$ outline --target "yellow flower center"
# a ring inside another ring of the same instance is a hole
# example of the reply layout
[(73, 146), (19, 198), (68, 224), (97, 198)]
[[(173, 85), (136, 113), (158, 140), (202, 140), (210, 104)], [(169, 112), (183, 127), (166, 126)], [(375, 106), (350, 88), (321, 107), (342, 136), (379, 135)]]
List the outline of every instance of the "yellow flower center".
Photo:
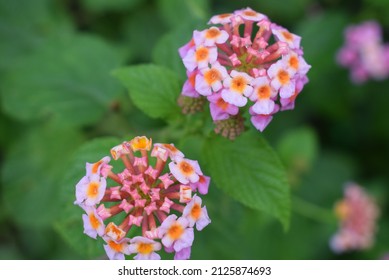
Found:
[(290, 33), (286, 31), (283, 31), (282, 34), (284, 38), (288, 41), (292, 41), (293, 39), (293, 35)]
[(102, 160), (99, 161), (93, 164), (92, 169), (92, 173), (95, 174), (98, 172), (98, 168), (99, 168), (102, 162)]
[(200, 48), (196, 50), (195, 57), (196, 57), (196, 61), (203, 61), (208, 59), (209, 55), (209, 51), (208, 49), (204, 47), (200, 47)]
[(100, 225), (100, 221), (97, 218), (92, 212), (89, 216), (89, 220), (92, 228), (96, 230)]
[(221, 76), (219, 71), (215, 69), (211, 69), (204, 74), (204, 78), (208, 85), (210, 85), (217, 81), (221, 80)]
[(221, 33), (218, 28), (214, 27), (212, 27), (206, 31), (205, 36), (208, 39), (212, 39), (217, 38), (220, 34)]
[(201, 208), (199, 204), (195, 204), (191, 210), (191, 215), (194, 220), (198, 220), (200, 216), (202, 211), (201, 212)]
[(233, 78), (231, 82), (231, 88), (232, 90), (241, 94), (243, 94), (244, 88), (245, 90), (246, 84), (247, 82), (245, 78), (241, 76), (236, 76), (238, 77)]
[(134, 151), (141, 150), (150, 150), (151, 145), (151, 141), (149, 139), (144, 136), (140, 137), (135, 137), (131, 142), (131, 146)]
[(341, 220), (345, 220), (348, 216), (350, 211), (349, 207), (345, 201), (341, 201), (337, 203), (336, 202), (335, 209), (335, 213), (337, 217)]
[(174, 146), (170, 144), (162, 144), (164, 145), (161, 145), (170, 151), (174, 153), (178, 151), (178, 149)]
[(181, 161), (179, 164), (179, 168), (185, 175), (189, 175), (193, 173), (194, 172), (194, 168), (188, 163), (184, 161)]
[(87, 196), (91, 198), (95, 198), (98, 194), (98, 189), (100, 184), (97, 182), (90, 182), (87, 189)]
[[(220, 98), (216, 101), (216, 105), (220, 108), (225, 111), (226, 110), (227, 110), (229, 104), (226, 102), (221, 98)], [(200, 177), (200, 181), (201, 179), (203, 180), (205, 180), (201, 178), (203, 177)]]
[(289, 83), (290, 79), (288, 72), (284, 70), (280, 70), (277, 75), (278, 79), (282, 85), (284, 85), (288, 83)]
[(259, 99), (267, 99), (269, 98), (271, 94), (271, 90), (269, 86), (267, 85), (262, 85), (264, 86), (259, 87), (257, 91), (257, 95)]
[(153, 253), (153, 244), (145, 243), (139, 243), (137, 248), (139, 253), (141, 254), (145, 254), (146, 255), (151, 253), (152, 251)]
[(224, 14), (220, 14), (218, 17), (222, 19), (226, 18), (231, 16), (231, 13), (226, 13)]
[(192, 73), (188, 78), (188, 80), (192, 87), (195, 87), (195, 79), (197, 75), (196, 72)]
[(109, 241), (108, 244), (115, 252), (122, 252), (123, 250), (123, 244), (119, 244), (113, 241)]
[(184, 230), (180, 224), (176, 223), (169, 228), (169, 229), (167, 233), (171, 239), (176, 240), (180, 238), (184, 232)]
[(292, 56), (289, 60), (289, 63), (290, 67), (296, 70), (298, 69), (299, 65), (299, 61), (297, 57), (296, 56)]
[(244, 11), (244, 13), (243, 14), (247, 16), (255, 16), (258, 14), (256, 12), (248, 10), (249, 11)]

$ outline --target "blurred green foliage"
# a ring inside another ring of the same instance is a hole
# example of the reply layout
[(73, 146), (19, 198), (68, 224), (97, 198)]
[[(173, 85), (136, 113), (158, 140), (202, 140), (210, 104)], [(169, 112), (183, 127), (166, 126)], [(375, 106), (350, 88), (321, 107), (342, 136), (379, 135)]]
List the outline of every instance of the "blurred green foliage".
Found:
[[(336, 65), (335, 55), (343, 40), (343, 29), (349, 24), (368, 19), (377, 19), (389, 35), (389, 1), (311, 0), (260, 1), (256, 0), (229, 1), (217, 0), (78, 0), (0, 0), (0, 161), (0, 259), (67, 259), (104, 258), (102, 243), (91, 239), (82, 233), (82, 211), (73, 205), (75, 184), (83, 175), (86, 161), (93, 162), (105, 155), (113, 145), (137, 135), (146, 135), (159, 142), (174, 142), (188, 157), (199, 160), (205, 174), (213, 176), (209, 194), (203, 198), (213, 223), (196, 236), (192, 252), (192, 259), (376, 259), (389, 250), (388, 240), (389, 226), (389, 176), (388, 172), (389, 138), (389, 80), (378, 82), (371, 81), (361, 86), (351, 84), (347, 71)], [(212, 14), (228, 12), (248, 6), (267, 15), (274, 21), (301, 35), (306, 59), (312, 68), (308, 75), (310, 80), (297, 100), (295, 110), (277, 114), (263, 134), (252, 130), (232, 143), (213, 135), (203, 138), (211, 129), (209, 121), (204, 123), (201, 116), (181, 116), (175, 101), (186, 76), (176, 49), (189, 40), (194, 29), (203, 29)], [(328, 242), (338, 227), (332, 212), (333, 203), (342, 197), (343, 183), (356, 181), (365, 187), (378, 201), (381, 211), (376, 243), (369, 251), (337, 255), (330, 251)], [(232, 181), (223, 176), (223, 170), (232, 176)], [(286, 232), (277, 219), (290, 228)], [(145, 93), (155, 101), (149, 103)]]

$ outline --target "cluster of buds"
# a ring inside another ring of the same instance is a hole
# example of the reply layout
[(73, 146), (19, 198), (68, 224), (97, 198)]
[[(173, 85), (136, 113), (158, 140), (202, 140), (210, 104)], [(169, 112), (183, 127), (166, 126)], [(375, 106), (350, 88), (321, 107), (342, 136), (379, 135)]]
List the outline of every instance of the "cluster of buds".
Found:
[(357, 84), (363, 83), (370, 78), (380, 80), (387, 78), (389, 75), (389, 44), (383, 44), (382, 39), (382, 31), (380, 25), (374, 21), (367, 21), (357, 25), (347, 27), (344, 32), (345, 42), (337, 54), (337, 61), (342, 66), (350, 69), (350, 76), (352, 81)]
[[(104, 248), (109, 259), (124, 259), (125, 255), (136, 254), (133, 259), (161, 259), (157, 252), (163, 248), (169, 253), (175, 252), (174, 259), (189, 259), (191, 252), (191, 248), (194, 238), (194, 225), (199, 232), (210, 223), (206, 207), (202, 207), (202, 199), (196, 193), (207, 194), (210, 181), (209, 177), (203, 174), (197, 161), (186, 159), (183, 153), (172, 144), (165, 144), (157, 143), (153, 145), (151, 140), (143, 136), (132, 139), (112, 148), (111, 153), (113, 160), (122, 160), (124, 168), (120, 173), (114, 173), (109, 163), (111, 159), (108, 155), (95, 163), (86, 163), (86, 175), (76, 184), (76, 199), (75, 204), (80, 206), (85, 212), (82, 217), (84, 224), (84, 233), (92, 238), (101, 237), (106, 243)], [(151, 149), (151, 158), (148, 157)], [(130, 234), (137, 235), (131, 238)], [(154, 167), (150, 162), (155, 162)]]
[(350, 183), (345, 186), (344, 193), (344, 199), (336, 203), (335, 208), (335, 212), (339, 220), (339, 224), (340, 228), (337, 233), (333, 236), (330, 242), (331, 249), (335, 252), (338, 253), (355, 250), (362, 250), (370, 248), (373, 244), (376, 230), (376, 224), (379, 214), (379, 210), (374, 200), (358, 185)]
[[(208, 29), (193, 32), (193, 38), (178, 50), (187, 71), (187, 80), (183, 86), (182, 95), (188, 98), (200, 98), (208, 100), (212, 118), (216, 125), (221, 124), (232, 117), (242, 113), (240, 109), (248, 106), (252, 124), (259, 130), (263, 131), (272, 119), (273, 115), (279, 111), (293, 109), (296, 98), (308, 81), (306, 74), (310, 68), (303, 57), (303, 51), (300, 45), (301, 38), (286, 29), (271, 22), (266, 16), (248, 8), (231, 13), (218, 15), (212, 17), (208, 23), (214, 25)], [(223, 130), (216, 127), (216, 131)]]

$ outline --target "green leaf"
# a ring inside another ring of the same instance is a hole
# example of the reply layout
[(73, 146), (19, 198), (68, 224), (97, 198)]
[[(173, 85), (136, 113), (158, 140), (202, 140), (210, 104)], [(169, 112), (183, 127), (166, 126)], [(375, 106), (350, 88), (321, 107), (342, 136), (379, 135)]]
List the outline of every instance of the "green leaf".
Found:
[(23, 57), (16, 61), (8, 71), (3, 80), (1, 95), (3, 107), (6, 113), (18, 120), (25, 121), (39, 120), (50, 117), (57, 119), (64, 124), (75, 125), (81, 125), (92, 124), (99, 120), (108, 109), (120, 90), (118, 86), (109, 74), (112, 69), (117, 68), (122, 60), (113, 47), (97, 38), (88, 36), (67, 36), (61, 40), (55, 39), (47, 40), (45, 45), (34, 52)]
[(158, 0), (157, 3), (163, 17), (170, 27), (175, 28), (173, 27), (179, 26), (186, 22), (195, 21), (197, 20), (208, 21), (210, 17), (210, 8), (209, 1), (205, 0), (188, 0), (184, 1), (180, 0)]
[(285, 171), (279, 159), (273, 150), (259, 134), (250, 132), (242, 135), (233, 142), (221, 137), (214, 137), (206, 141), (204, 148), (204, 157), (208, 167), (209, 173), (217, 186), (231, 196), (231, 197), (252, 208), (263, 211), (276, 217), (283, 225), (285, 229), (288, 228), (290, 211), (290, 201), (289, 188), (286, 176)]
[(277, 148), (280, 157), (288, 169), (292, 169), (300, 171), (304, 171), (308, 170), (311, 166), (318, 153), (318, 141), (315, 133), (312, 129), (305, 127), (301, 128), (295, 129), (287, 132), (279, 142)]
[(119, 79), (128, 90), (131, 98), (135, 105), (147, 115), (153, 118), (158, 118), (171, 119), (180, 115), (180, 110), (176, 101), (180, 93), (181, 87), (181, 83), (177, 74), (167, 68), (151, 64), (145, 64), (121, 68), (114, 71), (114, 76)]
[(62, 209), (60, 215), (54, 225), (56, 230), (71, 247), (82, 256), (89, 258), (96, 258), (104, 255), (104, 251), (101, 239), (95, 240), (83, 234), (82, 209), (74, 205), (75, 197), (75, 186), (80, 179), (85, 175), (85, 162), (95, 162), (99, 160), (103, 157), (109, 155), (110, 149), (120, 143), (121, 141), (115, 138), (110, 137), (108, 138), (104, 138), (96, 139), (85, 144), (78, 149), (74, 155), (59, 187), (61, 199), (58, 203)]
[(81, 141), (81, 137), (78, 132), (71, 129), (65, 129), (53, 124), (49, 124), (42, 127), (32, 127), (17, 141), (10, 148), (6, 156), (1, 172), (4, 200), (4, 206), (9, 216), (13, 218), (16, 223), (25, 226), (49, 226), (59, 213), (61, 209), (58, 203), (59, 195), (59, 182), (68, 163), (69, 156)]

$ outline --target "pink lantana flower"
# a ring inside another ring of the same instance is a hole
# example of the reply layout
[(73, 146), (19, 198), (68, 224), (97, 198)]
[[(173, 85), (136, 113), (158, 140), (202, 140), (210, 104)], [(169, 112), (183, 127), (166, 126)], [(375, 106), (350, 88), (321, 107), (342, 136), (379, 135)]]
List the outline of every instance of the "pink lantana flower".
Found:
[(86, 163), (86, 176), (92, 179), (95, 178), (99, 178), (100, 176), (107, 177), (107, 173), (111, 168), (111, 166), (107, 164), (110, 162), (110, 157), (105, 157), (99, 161), (95, 163)]
[[(250, 8), (245, 8), (234, 12), (213, 16), (208, 23), (214, 25), (207, 29), (193, 32), (193, 38), (179, 50), (180, 55), (187, 70), (188, 79), (185, 83), (179, 101), (184, 113), (194, 113), (200, 111), (205, 101), (204, 95), (210, 103), (211, 116), (215, 124), (215, 132), (232, 139), (244, 131), (244, 111), (250, 110), (252, 124), (260, 131), (264, 130), (271, 120), (274, 114), (280, 111), (293, 109), (296, 98), (308, 80), (306, 75), (310, 68), (304, 59), (301, 44), (301, 37), (270, 21), (266, 15), (255, 11)], [(262, 90), (262, 94), (258, 95), (258, 90)]]
[(75, 204), (84, 204), (87, 206), (93, 206), (99, 203), (103, 197), (105, 192), (106, 186), (106, 180), (103, 176), (99, 178), (93, 175), (92, 178), (85, 176), (77, 183), (76, 188), (76, 199)]
[(216, 27), (211, 27), (211, 28), (201, 31), (202, 32), (195, 31), (193, 36), (195, 44), (198, 45), (204, 44), (202, 45), (206, 46), (213, 46), (216, 44), (222, 44), (226, 42), (229, 36), (227, 32)]
[(174, 260), (186, 260), (190, 258), (191, 252), (191, 248), (190, 246), (185, 248), (184, 248), (179, 251), (175, 253)]
[(294, 94), (295, 90), (295, 81), (293, 78), (294, 71), (286, 65), (284, 61), (281, 60), (271, 66), (268, 71), (269, 78), (271, 79), (271, 85), (274, 89), (279, 90), (280, 97), (283, 98), (288, 98), (292, 96)]
[(82, 215), (82, 216), (84, 227), (84, 233), (92, 238), (96, 239), (97, 236), (103, 236), (105, 231), (105, 226), (103, 220), (97, 213), (96, 209), (93, 207), (85, 207), (85, 212), (87, 213)]
[(224, 101), (231, 104), (236, 106), (241, 107), (245, 106), (247, 102), (247, 97), (249, 97), (253, 91), (253, 87), (250, 85), (253, 79), (252, 77), (245, 73), (239, 72), (234, 70), (230, 73), (231, 77), (227, 77), (224, 81), (224, 84), (226, 88), (222, 90), (221, 95)]
[(216, 121), (218, 120), (222, 120), (229, 119), (231, 115), (237, 115), (239, 111), (239, 107), (236, 106), (225, 101), (222, 97), (220, 93), (217, 93), (212, 95), (207, 97), (207, 98), (210, 102), (210, 110), (212, 118)]
[(171, 172), (180, 183), (185, 184), (190, 183), (188, 182), (195, 183), (199, 180), (199, 175), (203, 174), (197, 161), (186, 159), (179, 159), (176, 163), (174, 162), (169, 163), (169, 168)]
[(282, 27), (272, 23), (271, 28), (273, 34), (279, 41), (287, 43), (290, 49), (294, 50), (300, 48), (301, 37), (295, 34), (291, 33), (286, 29)]
[(276, 104), (273, 110), (270, 114), (258, 114), (253, 111), (253, 108), (250, 108), (251, 120), (251, 121), (255, 128), (259, 130), (259, 131), (263, 131), (271, 121), (273, 117), (273, 113), (274, 114), (279, 111), (279, 105)]
[(168, 216), (159, 228), (159, 233), (162, 239), (162, 244), (167, 248), (173, 247), (174, 251), (178, 252), (187, 247), (191, 247), (194, 239), (194, 232), (192, 227), (188, 227), (190, 222), (185, 218), (181, 217), (177, 219), (177, 215), (172, 215)]
[(113, 240), (108, 237), (104, 237), (105, 242), (106, 240), (106, 245), (104, 245), (104, 248), (107, 255), (110, 260), (124, 260), (125, 258), (124, 254), (125, 255), (129, 255), (130, 254), (129, 247), (130, 238), (125, 238), (118, 241)]
[(131, 243), (129, 246), (129, 253), (132, 254), (138, 254), (133, 258), (136, 260), (159, 260), (162, 258), (154, 251), (159, 251), (162, 247), (160, 243), (155, 241), (151, 239), (140, 236), (138, 236), (131, 239)]
[(153, 146), (155, 147), (159, 147), (164, 149), (167, 150), (169, 156), (171, 160), (176, 161), (180, 159), (184, 158), (184, 154), (173, 145), (175, 144), (163, 144), (157, 143)]
[(389, 62), (387, 59), (387, 51), (389, 47), (389, 43), (383, 43), (382, 32), (381, 27), (377, 21), (366, 21), (359, 24), (348, 26), (344, 32), (345, 43), (339, 50), (336, 58), (338, 63), (345, 68), (349, 68), (351, 80), (356, 84), (360, 84), (365, 82), (369, 79), (382, 80), (389, 77)]
[[(157, 143), (153, 145), (151, 139), (141, 136), (124, 142), (112, 148), (111, 153), (113, 159), (122, 161), (124, 168), (119, 173), (115, 173), (110, 163), (111, 158), (107, 156), (95, 163), (87, 163), (86, 168), (86, 174), (76, 186), (76, 205), (80, 206), (85, 212), (82, 216), (84, 223), (84, 233), (94, 239), (100, 237), (107, 243), (103, 246), (109, 259), (124, 259), (126, 255), (136, 254), (134, 259), (161, 259), (156, 252), (162, 249), (162, 243), (166, 252), (175, 252), (175, 258), (187, 259), (190, 255), (190, 247), (193, 243), (194, 237), (194, 224), (189, 222), (183, 215), (184, 209), (191, 203), (195, 196), (198, 202), (199, 196), (195, 193), (204, 194), (208, 192), (210, 178), (203, 174), (197, 161), (185, 158), (184, 154), (172, 144)], [(136, 226), (140, 228), (141, 235), (131, 238), (130, 234)]]
[(270, 84), (269, 78), (265, 76), (266, 77), (260, 77), (256, 78), (253, 82), (254, 89), (252, 95), (250, 96), (250, 100), (256, 102), (252, 107), (253, 112), (257, 114), (268, 115), (272, 113), (275, 107), (275, 103), (274, 100), (277, 96), (277, 92)]
[(344, 198), (335, 204), (335, 212), (339, 220), (339, 231), (330, 239), (330, 246), (333, 251), (337, 253), (342, 253), (347, 251), (360, 250), (364, 250), (370, 248), (374, 243), (374, 239), (376, 231), (376, 225), (379, 214), (379, 210), (377, 205), (373, 198), (368, 195), (363, 188), (353, 183), (350, 183), (345, 186), (344, 193)]
[(205, 205), (202, 209), (201, 206), (202, 200), (199, 196), (194, 196), (190, 203), (186, 206), (183, 212), (183, 216), (187, 218), (189, 222), (189, 225), (193, 227), (195, 224), (197, 230), (200, 231), (210, 223), (211, 221), (208, 216), (208, 214)]
[(226, 69), (217, 62), (210, 68), (204, 68), (200, 70), (201, 74), (196, 75), (195, 86), (195, 90), (200, 94), (204, 96), (208, 96), (215, 92), (219, 91), (222, 87), (222, 81), (226, 79), (228, 75)]
[(231, 18), (235, 15), (232, 13), (224, 13), (226, 14), (217, 15), (213, 16), (208, 23), (211, 24), (227, 24), (231, 22)]
[(263, 14), (259, 13), (255, 11), (250, 8), (246, 8), (244, 9), (238, 10), (234, 13), (238, 16), (239, 16), (245, 20), (249, 21), (258, 22), (262, 20), (268, 18)]
[(192, 71), (196, 69), (196, 68), (201, 69), (207, 67), (211, 62), (211, 64), (216, 62), (217, 58), (217, 51), (216, 47), (212, 47), (212, 48), (201, 45), (193, 49), (189, 50), (187, 54), (183, 59), (183, 61), (188, 71)]
[(191, 183), (190, 185), (193, 191), (197, 191), (198, 190), (200, 194), (207, 194), (208, 192), (210, 182), (211, 178), (209, 176), (201, 175), (200, 174), (198, 182), (194, 183)]

